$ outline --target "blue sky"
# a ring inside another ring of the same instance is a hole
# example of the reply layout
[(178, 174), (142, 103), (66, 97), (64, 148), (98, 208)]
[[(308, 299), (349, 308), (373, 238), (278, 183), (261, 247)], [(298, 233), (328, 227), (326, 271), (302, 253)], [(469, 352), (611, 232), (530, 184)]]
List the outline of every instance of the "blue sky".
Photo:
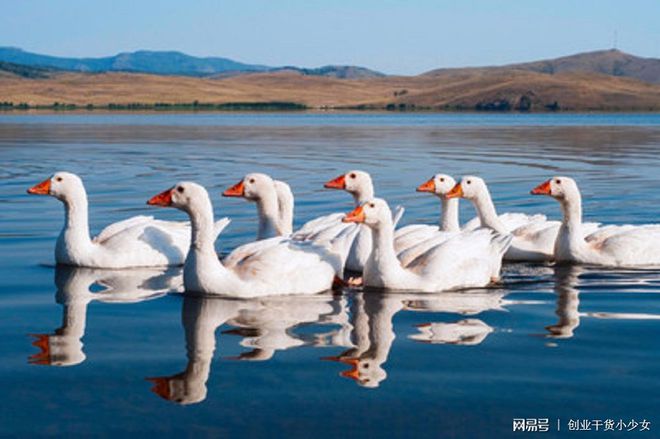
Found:
[(243, 0), (227, 1), (199, 0), (189, 1), (159, 0), (3, 0), (0, 18), (0, 45), (14, 46), (37, 52), (62, 56), (102, 56), (139, 49), (178, 50), (197, 56), (222, 56), (246, 62), (273, 65), (295, 65), (313, 67), (328, 64), (357, 64), (390, 73), (414, 74), (440, 67), (500, 64), (554, 57), (585, 51), (611, 48), (616, 30), (620, 49), (640, 56), (660, 57), (660, 0), (473, 0), (411, 0), (405, 1), (383, 0)]

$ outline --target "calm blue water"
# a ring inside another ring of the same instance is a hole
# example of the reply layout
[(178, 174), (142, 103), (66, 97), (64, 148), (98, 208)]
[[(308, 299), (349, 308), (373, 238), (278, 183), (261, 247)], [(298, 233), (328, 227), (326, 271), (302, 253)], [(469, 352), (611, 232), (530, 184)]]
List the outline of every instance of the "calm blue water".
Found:
[[(4, 399), (0, 411), (0, 436), (149, 434), (198, 436), (393, 437), (465, 437), (522, 436), (511, 431), (513, 418), (549, 418), (551, 437), (568, 433), (569, 420), (651, 421), (649, 437), (660, 435), (660, 271), (623, 271), (524, 264), (506, 265), (502, 288), (436, 295), (384, 295), (350, 290), (340, 295), (237, 301), (180, 294), (180, 269), (113, 271), (53, 268), (53, 247), (63, 220), (62, 206), (55, 199), (25, 195), (25, 190), (60, 169), (82, 175), (89, 193), (92, 233), (115, 221), (143, 213), (183, 221), (182, 212), (145, 207), (145, 200), (181, 179), (194, 180), (209, 188), (217, 215), (234, 219), (217, 244), (223, 252), (252, 239), (256, 231), (255, 207), (241, 200), (220, 198), (219, 193), (250, 171), (266, 172), (290, 183), (296, 197), (296, 224), (326, 213), (351, 209), (349, 195), (321, 188), (324, 181), (350, 169), (365, 169), (374, 176), (378, 195), (407, 208), (403, 223), (438, 221), (437, 199), (413, 190), (434, 173), (479, 174), (488, 181), (499, 211), (540, 212), (559, 217), (556, 202), (527, 195), (531, 188), (555, 173), (574, 176), (582, 187), (586, 219), (608, 223), (649, 223), (660, 219), (660, 115), (175, 114), (75, 114), (58, 115), (0, 114), (0, 385)], [(473, 217), (471, 207), (463, 205), (462, 220)]]

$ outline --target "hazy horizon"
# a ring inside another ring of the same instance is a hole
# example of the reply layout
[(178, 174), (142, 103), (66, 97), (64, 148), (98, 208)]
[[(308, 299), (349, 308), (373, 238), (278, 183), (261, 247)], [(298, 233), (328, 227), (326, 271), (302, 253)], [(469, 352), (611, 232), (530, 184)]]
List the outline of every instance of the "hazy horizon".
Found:
[(139, 50), (173, 50), (200, 57), (223, 57), (246, 63), (280, 66), (318, 67), (324, 65), (358, 65), (390, 74), (417, 74), (437, 68), (498, 65), (552, 58), (616, 47), (620, 50), (644, 57), (660, 57), (660, 29), (656, 22), (660, 12), (660, 2), (647, 0), (623, 4), (614, 0), (573, 2), (565, 0), (528, 2), (512, 1), (497, 4), (483, 0), (459, 3), (424, 0), (413, 2), (365, 0), (357, 4), (342, 0), (331, 3), (312, 3), (299, 0), (274, 3), (263, 0), (251, 0), (238, 4), (203, 0), (186, 6), (174, 0), (134, 2), (119, 0), (112, 3), (93, 3), (80, 0), (71, 0), (55, 3), (42, 0), (27, 2), (11, 0), (4, 5), (4, 13), (0, 18), (0, 45), (17, 47), (30, 52), (67, 57), (101, 57)]

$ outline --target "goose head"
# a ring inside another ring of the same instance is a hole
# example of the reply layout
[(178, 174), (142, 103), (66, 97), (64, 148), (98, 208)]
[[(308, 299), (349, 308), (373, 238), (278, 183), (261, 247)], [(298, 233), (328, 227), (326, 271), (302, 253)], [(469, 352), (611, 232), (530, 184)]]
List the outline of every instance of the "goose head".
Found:
[(189, 213), (210, 207), (211, 205), (208, 193), (204, 187), (196, 183), (183, 181), (178, 183), (174, 186), (156, 195), (147, 201), (147, 205), (152, 205), (164, 207), (173, 207)]
[(182, 373), (170, 376), (154, 377), (149, 377), (145, 379), (153, 384), (151, 391), (155, 394), (166, 400), (182, 405), (194, 404), (202, 401), (206, 399), (207, 393), (206, 380), (202, 377), (195, 376), (194, 372), (187, 371)]
[(436, 174), (424, 183), (417, 187), (417, 192), (426, 192), (434, 194), (441, 198), (445, 198), (448, 193), (453, 189), (456, 183), (454, 179), (450, 176), (445, 174)]
[(66, 172), (57, 172), (52, 176), (27, 190), (28, 194), (41, 195), (49, 195), (54, 197), (63, 202), (68, 202), (85, 196), (85, 191), (83, 183), (80, 177), (72, 173)]
[(488, 193), (487, 185), (484, 180), (479, 177), (473, 176), (464, 176), (459, 183), (456, 184), (446, 195), (447, 198), (464, 198), (470, 200), (475, 200)]
[(373, 194), (373, 183), (370, 174), (366, 172), (358, 170), (352, 170), (329, 181), (324, 184), (324, 188), (335, 189), (341, 189), (358, 196), (365, 194)]
[(82, 363), (86, 358), (83, 349), (83, 343), (77, 335), (56, 334), (31, 334), (35, 339), (31, 344), (39, 349), (39, 352), (31, 355), (28, 359), (28, 363), (37, 365), (58, 366), (70, 366)]
[(254, 202), (258, 201), (264, 197), (268, 193), (274, 191), (274, 183), (271, 177), (265, 174), (259, 173), (251, 173), (246, 175), (243, 179), (236, 184), (225, 190), (222, 195), (226, 197), (241, 197)]
[(558, 200), (573, 199), (571, 198), (579, 197), (579, 190), (575, 180), (569, 177), (561, 176), (555, 176), (539, 185), (530, 191), (532, 195), (545, 195), (550, 196)]
[(377, 228), (384, 224), (391, 224), (391, 220), (392, 216), (390, 208), (385, 200), (377, 198), (374, 198), (363, 203), (355, 209), (347, 214), (342, 220), (343, 222), (348, 223), (352, 222), (357, 223), (363, 223), (372, 228)]
[(322, 358), (328, 361), (335, 361), (350, 366), (350, 369), (340, 372), (340, 376), (351, 379), (361, 386), (368, 388), (377, 388), (381, 382), (387, 378), (387, 373), (382, 367), (383, 361), (378, 361), (374, 358), (371, 358), (367, 356), (355, 357), (343, 355), (327, 357)]

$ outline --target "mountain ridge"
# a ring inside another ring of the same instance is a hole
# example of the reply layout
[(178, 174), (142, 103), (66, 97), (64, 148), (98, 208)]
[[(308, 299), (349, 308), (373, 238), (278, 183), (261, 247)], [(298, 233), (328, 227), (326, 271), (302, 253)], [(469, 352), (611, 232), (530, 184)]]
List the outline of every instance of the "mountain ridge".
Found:
[(632, 78), (651, 83), (660, 83), (660, 59), (640, 57), (615, 49), (602, 50), (585, 52), (561, 57), (543, 60), (510, 64), (499, 66), (490, 66), (436, 69), (423, 73), (423, 75), (435, 76), (449, 72), (491, 69), (512, 69), (532, 71), (548, 74), (554, 74), (571, 72), (576, 73), (597, 73), (615, 76)]
[(69, 71), (86, 73), (127, 72), (166, 75), (199, 76), (233, 75), (249, 73), (286, 70), (294, 70), (305, 75), (329, 76), (346, 79), (385, 76), (381, 73), (364, 67), (343, 65), (328, 65), (316, 68), (309, 68), (290, 66), (281, 66), (275, 67), (258, 64), (249, 64), (222, 57), (195, 57), (179, 51), (163, 51), (141, 50), (130, 52), (121, 52), (113, 56), (76, 58), (72, 57), (59, 57), (39, 54), (12, 47), (0, 47), (0, 62), (6, 62), (34, 67), (46, 67)]

